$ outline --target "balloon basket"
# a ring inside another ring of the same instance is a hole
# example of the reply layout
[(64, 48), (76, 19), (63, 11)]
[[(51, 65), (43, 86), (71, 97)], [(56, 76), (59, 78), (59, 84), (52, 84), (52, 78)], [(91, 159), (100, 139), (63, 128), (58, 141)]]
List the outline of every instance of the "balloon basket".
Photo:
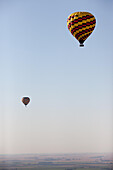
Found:
[(84, 44), (80, 44), (80, 47), (84, 47)]

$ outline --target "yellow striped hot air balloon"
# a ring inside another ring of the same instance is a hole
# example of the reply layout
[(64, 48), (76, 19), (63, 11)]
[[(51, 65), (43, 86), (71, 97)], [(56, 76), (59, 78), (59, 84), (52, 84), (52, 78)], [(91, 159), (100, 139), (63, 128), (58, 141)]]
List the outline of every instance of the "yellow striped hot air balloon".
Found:
[(74, 12), (76, 13), (72, 13), (71, 16), (70, 14), (67, 20), (67, 24), (68, 28), (71, 33), (79, 42), (81, 47), (85, 45), (83, 45), (84, 42), (90, 35), (93, 31), (95, 27), (96, 23), (96, 19), (95, 18), (91, 13), (87, 12)]

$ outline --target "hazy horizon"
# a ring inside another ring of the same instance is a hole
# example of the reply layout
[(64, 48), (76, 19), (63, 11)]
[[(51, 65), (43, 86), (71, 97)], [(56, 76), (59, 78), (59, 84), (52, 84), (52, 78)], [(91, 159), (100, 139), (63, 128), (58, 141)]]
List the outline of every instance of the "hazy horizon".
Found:
[[(0, 154), (45, 153), (93, 153), (97, 152), (101, 153), (108, 152), (113, 152), (113, 75), (113, 52), (112, 33), (113, 23), (112, 19), (113, 13), (113, 1), (109, 0), (83, 0), (79, 1), (75, 0), (70, 1), (68, 0), (58, 0), (54, 1), (50, 0), (15, 0), (0, 0), (0, 59), (0, 71), (1, 82), (0, 85), (0, 92), (1, 96), (0, 101)], [(92, 13), (96, 19), (96, 26), (92, 34), (84, 43), (84, 48), (80, 48), (77, 40), (72, 36), (67, 27), (67, 19), (70, 14), (77, 11), (87, 11)], [(21, 100), (23, 96), (28, 96), (31, 100), (26, 109)]]
[(112, 154), (113, 156), (113, 152), (66, 152), (68, 153), (64, 152), (65, 153), (61, 152), (57, 153), (59, 152), (54, 153), (56, 152), (50, 153), (51, 152), (47, 153), (40, 153), (36, 152), (38, 153), (6, 153), (0, 154), (0, 156), (7, 155), (51, 155), (49, 156), (56, 155), (79, 155), (80, 153), (80, 155), (84, 154), (82, 155), (87, 154), (93, 154), (91, 155), (95, 154), (93, 155), (104, 154)]

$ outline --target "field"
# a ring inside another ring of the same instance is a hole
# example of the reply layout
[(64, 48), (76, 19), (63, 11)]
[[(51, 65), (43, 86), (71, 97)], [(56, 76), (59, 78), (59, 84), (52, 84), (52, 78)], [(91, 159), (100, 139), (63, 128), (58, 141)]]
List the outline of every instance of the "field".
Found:
[(28, 154), (10, 155), (0, 155), (0, 169), (5, 170), (47, 170), (89, 170), (113, 170), (113, 154), (111, 153), (106, 153), (99, 154), (101, 153), (95, 153), (91, 154), (87, 153), (80, 154), (74, 153), (76, 154)]

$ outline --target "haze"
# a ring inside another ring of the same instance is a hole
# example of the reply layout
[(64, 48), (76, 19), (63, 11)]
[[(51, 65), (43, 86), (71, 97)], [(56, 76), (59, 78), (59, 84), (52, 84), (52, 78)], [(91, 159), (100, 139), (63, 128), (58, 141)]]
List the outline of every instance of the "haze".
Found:
[[(79, 1), (75, 0), (54, 0), (15, 0), (0, 0), (0, 75), (1, 82), (0, 87), (0, 154), (45, 153), (53, 153), (106, 152), (113, 152), (113, 109), (112, 105), (113, 87), (113, 45), (112, 41), (113, 37), (112, 31), (113, 27), (113, 22), (112, 18), (113, 14), (113, 1), (109, 0), (83, 0)], [(84, 48), (80, 48), (78, 42), (70, 33), (67, 28), (66, 22), (69, 15), (77, 11), (87, 11), (92, 13), (96, 19), (96, 27), (92, 34), (84, 43)], [(31, 100), (26, 109), (21, 101), (23, 96), (28, 96)]]

